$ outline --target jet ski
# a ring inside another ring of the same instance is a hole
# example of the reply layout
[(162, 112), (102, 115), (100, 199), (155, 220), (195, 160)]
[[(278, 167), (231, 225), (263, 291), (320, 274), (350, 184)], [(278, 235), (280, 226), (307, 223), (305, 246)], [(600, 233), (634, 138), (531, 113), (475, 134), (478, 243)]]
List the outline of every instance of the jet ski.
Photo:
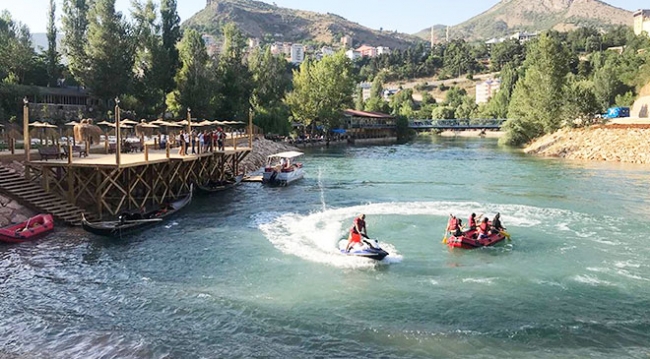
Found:
[(350, 256), (360, 257), (365, 258), (376, 260), (381, 260), (390, 254), (382, 249), (379, 245), (378, 241), (373, 239), (362, 239), (362, 244), (356, 244), (351, 248), (349, 252), (346, 251), (347, 240), (341, 240), (339, 243), (339, 248), (342, 254)]

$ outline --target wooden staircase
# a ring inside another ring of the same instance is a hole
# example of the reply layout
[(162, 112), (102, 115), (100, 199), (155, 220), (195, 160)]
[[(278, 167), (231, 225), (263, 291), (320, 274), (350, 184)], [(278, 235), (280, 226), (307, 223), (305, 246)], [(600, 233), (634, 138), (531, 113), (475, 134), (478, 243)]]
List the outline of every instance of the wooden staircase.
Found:
[(63, 222), (68, 225), (77, 226), (81, 226), (81, 216), (83, 212), (88, 219), (95, 218), (76, 206), (69, 203), (65, 200), (51, 193), (46, 192), (45, 190), (36, 184), (27, 180), (22, 176), (0, 165), (0, 193), (16, 201), (26, 207), (44, 213), (52, 214), (55, 219)]

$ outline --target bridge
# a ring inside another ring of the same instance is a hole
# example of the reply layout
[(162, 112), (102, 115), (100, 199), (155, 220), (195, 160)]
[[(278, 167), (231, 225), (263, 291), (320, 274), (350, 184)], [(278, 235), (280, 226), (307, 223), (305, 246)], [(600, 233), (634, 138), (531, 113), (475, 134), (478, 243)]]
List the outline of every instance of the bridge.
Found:
[(506, 120), (504, 119), (448, 119), (438, 120), (424, 119), (409, 120), (409, 128), (416, 130), (453, 130), (457, 131), (472, 130), (500, 130), (501, 127)]

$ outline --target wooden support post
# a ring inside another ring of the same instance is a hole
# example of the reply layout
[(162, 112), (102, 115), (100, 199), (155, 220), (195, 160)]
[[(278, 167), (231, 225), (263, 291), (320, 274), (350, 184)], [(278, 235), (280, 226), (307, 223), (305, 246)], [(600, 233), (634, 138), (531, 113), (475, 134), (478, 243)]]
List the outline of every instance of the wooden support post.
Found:
[(148, 144), (144, 144), (144, 152), (145, 162), (148, 163), (149, 161), (149, 148)]
[(42, 171), (42, 186), (45, 190), (45, 191), (49, 193), (50, 192), (49, 179), (48, 175), (49, 173), (49, 168), (45, 166), (43, 166), (41, 167)]
[(74, 198), (75, 198), (74, 177), (74, 168), (72, 167), (68, 167), (67, 170), (67, 183), (68, 187), (67, 192), (68, 202), (75, 204)]
[(158, 145), (159, 141), (157, 137), (154, 137), (154, 148), (158, 148)]
[(72, 164), (72, 159), (73, 153), (72, 144), (68, 142), (68, 154), (67, 158), (68, 164)]
[(170, 157), (170, 142), (168, 138), (168, 141), (166, 143), (166, 158), (169, 159)]
[(103, 172), (101, 171), (95, 171), (95, 199), (97, 207), (97, 212), (100, 220), (102, 218), (103, 207), (102, 200), (102, 191), (101, 187), (100, 189)]
[(233, 146), (234, 150), (238, 149), (236, 147), (236, 138), (234, 129), (231, 129), (231, 134), (233, 142)]
[(109, 147), (108, 132), (107, 134), (106, 132), (104, 145), (105, 149), (105, 154), (108, 154), (109, 152)]
[(248, 135), (248, 140), (249, 148), (252, 148), (253, 136), (253, 112), (252, 108), (250, 109), (249, 110), (249, 116)]
[(13, 155), (15, 154), (16, 140), (14, 138), (10, 138), (10, 144), (11, 154)]

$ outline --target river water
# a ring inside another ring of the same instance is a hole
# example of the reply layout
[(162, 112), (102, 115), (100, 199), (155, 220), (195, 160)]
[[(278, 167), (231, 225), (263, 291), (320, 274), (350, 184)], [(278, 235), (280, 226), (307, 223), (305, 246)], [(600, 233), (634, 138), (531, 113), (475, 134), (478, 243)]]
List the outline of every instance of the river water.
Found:
[[(77, 230), (62, 229), (40, 242), (0, 247), (0, 353), (30, 358), (211, 358), (244, 357), (301, 358), (321, 357), (422, 358), (648, 358), (650, 354), (650, 195), (649, 167), (539, 159), (497, 146), (493, 139), (421, 138), (407, 145), (313, 149), (303, 158), (308, 177), (286, 188), (268, 188), (248, 183), (228, 192), (196, 199), (186, 211), (166, 224), (119, 242), (97, 238)], [(465, 219), (472, 211), (492, 217), (498, 211), (513, 240), (495, 247), (470, 251), (448, 249), (441, 242), (450, 212)], [(378, 238), (391, 254), (381, 263), (338, 255), (336, 245), (349, 228), (354, 217), (365, 212), (370, 236)]]

